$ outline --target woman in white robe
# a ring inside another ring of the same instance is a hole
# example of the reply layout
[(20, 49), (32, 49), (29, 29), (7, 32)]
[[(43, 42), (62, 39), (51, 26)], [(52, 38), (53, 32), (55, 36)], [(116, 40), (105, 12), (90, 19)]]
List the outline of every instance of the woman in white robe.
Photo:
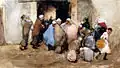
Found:
[(104, 39), (105, 43), (105, 44), (104, 48), (100, 49), (101, 53), (105, 53), (105, 55), (103, 59), (106, 60), (107, 60), (107, 54), (111, 53), (111, 51), (109, 45), (108, 38), (112, 31), (112, 28), (108, 28), (106, 32), (105, 32), (101, 35), (101, 39)]

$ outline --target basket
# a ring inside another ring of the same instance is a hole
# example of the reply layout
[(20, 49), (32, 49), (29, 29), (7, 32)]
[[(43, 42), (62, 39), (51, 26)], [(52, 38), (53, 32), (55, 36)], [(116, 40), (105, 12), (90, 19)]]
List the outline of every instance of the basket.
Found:
[(98, 48), (104, 48), (105, 44), (105, 41), (103, 39), (99, 39), (101, 40), (98, 40), (96, 44)]

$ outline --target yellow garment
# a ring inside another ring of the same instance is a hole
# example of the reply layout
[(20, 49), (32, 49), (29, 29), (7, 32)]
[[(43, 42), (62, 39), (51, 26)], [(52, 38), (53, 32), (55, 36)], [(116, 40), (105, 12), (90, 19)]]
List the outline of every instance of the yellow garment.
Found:
[(107, 40), (105, 40), (105, 47), (101, 49), (101, 53), (111, 53), (111, 48), (110, 50), (109, 44)]
[(104, 43), (105, 41), (104, 46), (105, 44), (104, 48), (100, 49), (101, 53), (111, 53), (111, 50), (109, 46), (108, 39), (108, 33), (106, 32), (104, 32), (101, 37), (103, 40), (104, 38)]
[(105, 44), (105, 41), (103, 39), (99, 39), (101, 40), (98, 40), (96, 44), (98, 48), (104, 48)]

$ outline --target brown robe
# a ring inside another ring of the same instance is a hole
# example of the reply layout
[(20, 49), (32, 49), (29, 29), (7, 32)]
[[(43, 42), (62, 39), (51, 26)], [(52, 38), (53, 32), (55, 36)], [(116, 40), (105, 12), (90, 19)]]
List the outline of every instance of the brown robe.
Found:
[(32, 21), (30, 22), (28, 22), (24, 21), (23, 28), (22, 29), (22, 33), (23, 39), (20, 44), (21, 44), (21, 47), (27, 48), (28, 44), (29, 34), (31, 27), (33, 23)]
[(67, 37), (63, 29), (57, 24), (55, 26), (55, 35), (54, 33), (55, 37), (54, 35), (55, 41), (55, 45), (56, 47), (55, 52), (57, 53), (61, 53), (62, 51), (67, 49)]
[(37, 46), (38, 48), (38, 43), (41, 43), (43, 41), (43, 37), (44, 29), (45, 28), (43, 24), (42, 23), (44, 22), (38, 19), (35, 21), (35, 22), (32, 33), (32, 40), (31, 45), (34, 45), (32, 46), (36, 48)]

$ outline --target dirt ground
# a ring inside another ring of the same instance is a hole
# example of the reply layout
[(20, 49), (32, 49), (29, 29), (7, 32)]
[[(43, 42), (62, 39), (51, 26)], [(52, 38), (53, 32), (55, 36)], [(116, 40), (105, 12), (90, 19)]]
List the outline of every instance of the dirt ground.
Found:
[[(63, 54), (57, 54), (53, 52), (55, 51), (47, 51), (47, 49), (43, 46), (42, 46), (38, 49), (32, 49), (30, 44), (28, 48), (28, 49), (24, 51), (19, 50), (19, 45), (3, 45), (5, 46), (0, 46), (0, 68), (120, 68), (120, 64), (119, 66), (120, 61), (119, 57), (115, 58), (113, 58), (113, 55), (109, 55), (108, 58), (110, 60), (104, 60), (104, 61), (102, 60), (90, 62), (86, 62), (82, 60), (79, 60), (75, 63), (69, 62), (65, 59), (65, 55)], [(118, 52), (115, 53), (118, 54)]]

